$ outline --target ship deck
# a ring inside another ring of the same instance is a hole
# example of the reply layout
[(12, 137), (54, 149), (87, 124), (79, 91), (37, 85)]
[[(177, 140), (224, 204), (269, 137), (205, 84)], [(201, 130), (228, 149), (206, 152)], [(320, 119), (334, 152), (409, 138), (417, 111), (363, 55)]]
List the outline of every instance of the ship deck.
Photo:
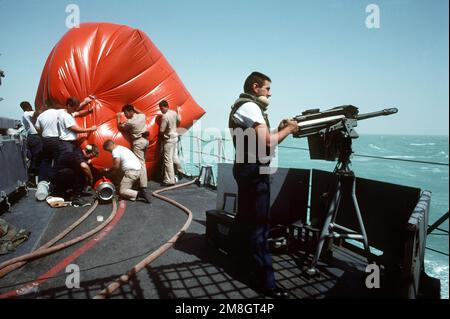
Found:
[[(163, 244), (179, 230), (186, 220), (186, 214), (168, 203), (154, 198), (152, 205), (139, 202), (124, 202), (112, 223), (104, 231), (73, 246), (45, 257), (33, 261), (0, 279), (0, 296), (15, 291), (25, 285), (36, 284), (19, 298), (92, 298), (109, 284)], [(111, 297), (124, 299), (147, 298), (155, 299), (186, 298), (225, 299), (264, 298), (261, 294), (251, 288), (234, 276), (228, 257), (210, 244), (205, 238), (206, 210), (215, 208), (216, 191), (194, 185), (163, 193), (189, 208), (193, 213), (193, 220), (188, 230), (174, 246), (135, 276), (130, 282), (116, 291)], [(342, 248), (334, 249), (333, 258), (326, 263), (320, 262), (321, 277), (308, 278), (304, 272), (306, 266), (302, 252), (276, 254), (273, 258), (278, 284), (289, 291), (291, 298), (321, 299), (326, 298), (361, 298), (373, 296), (372, 292), (364, 286), (366, 261), (358, 255)], [(89, 207), (78, 207), (52, 208), (45, 203), (37, 203), (34, 198), (34, 192), (30, 191), (27, 197), (23, 198), (0, 217), (14, 225), (31, 231), (31, 237), (11, 254), (0, 256), (0, 263), (6, 260), (37, 249), (83, 215)], [(66, 237), (63, 241), (76, 237), (99, 225), (98, 215), (106, 219), (111, 214), (112, 204), (99, 205), (90, 217)], [(80, 287), (68, 289), (66, 285), (67, 276), (66, 267), (71, 264), (77, 265), (80, 270)], [(159, 184), (151, 183), (149, 188), (153, 190), (160, 188)]]

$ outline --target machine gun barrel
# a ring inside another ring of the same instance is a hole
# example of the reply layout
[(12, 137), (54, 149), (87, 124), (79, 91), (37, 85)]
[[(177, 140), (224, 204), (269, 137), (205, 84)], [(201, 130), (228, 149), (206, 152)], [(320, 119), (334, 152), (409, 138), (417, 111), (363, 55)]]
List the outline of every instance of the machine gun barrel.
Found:
[(362, 114), (358, 114), (358, 108), (352, 105), (343, 105), (345, 106), (336, 107), (332, 109), (321, 111), (317, 109), (308, 110), (293, 118), (298, 124), (300, 131), (293, 136), (299, 138), (309, 136), (320, 133), (322, 130), (331, 128), (334, 130), (346, 127), (356, 127), (358, 121), (380, 116), (385, 116), (394, 114), (398, 112), (398, 108), (392, 108), (384, 109), (379, 111)]
[(386, 109), (382, 109), (384, 110), (374, 112), (356, 115), (355, 119), (356, 118), (358, 120), (362, 120), (375, 117), (381, 116), (385, 116), (394, 114), (398, 112), (398, 109), (396, 108), (390, 108)]
[(320, 159), (330, 161), (334, 161), (338, 160), (339, 170), (347, 170), (352, 152), (352, 140), (359, 137), (354, 128), (357, 127), (358, 121), (381, 116), (391, 115), (398, 112), (398, 108), (390, 108), (379, 111), (362, 114), (359, 114), (358, 108), (352, 105), (343, 105), (328, 110), (322, 111), (319, 109), (312, 109), (304, 111), (301, 115), (296, 116), (292, 119), (296, 121), (299, 128), (298, 133), (292, 134), (296, 138), (307, 137), (309, 146), (311, 159)]

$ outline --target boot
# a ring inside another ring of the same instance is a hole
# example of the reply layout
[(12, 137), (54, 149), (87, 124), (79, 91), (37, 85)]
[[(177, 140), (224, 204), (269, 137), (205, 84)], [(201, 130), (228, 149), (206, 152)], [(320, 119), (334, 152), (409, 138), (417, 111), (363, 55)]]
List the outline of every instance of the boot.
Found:
[(150, 196), (146, 193), (145, 189), (141, 189), (138, 191), (137, 198), (137, 199), (141, 199), (145, 202), (149, 204), (151, 204), (152, 201)]
[(182, 168), (180, 164), (174, 164), (175, 169), (175, 173), (177, 176), (180, 181), (183, 177), (184, 177), (185, 173)]

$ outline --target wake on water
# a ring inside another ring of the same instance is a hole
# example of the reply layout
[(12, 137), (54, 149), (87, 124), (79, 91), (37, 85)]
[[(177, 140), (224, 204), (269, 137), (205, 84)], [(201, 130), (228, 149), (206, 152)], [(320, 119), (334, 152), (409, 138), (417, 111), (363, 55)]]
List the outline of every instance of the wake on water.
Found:
[(413, 146), (433, 146), (437, 144), (433, 143), (411, 143), (408, 145)]
[(369, 147), (373, 149), (380, 150), (381, 150), (381, 148), (373, 144), (369, 144)]

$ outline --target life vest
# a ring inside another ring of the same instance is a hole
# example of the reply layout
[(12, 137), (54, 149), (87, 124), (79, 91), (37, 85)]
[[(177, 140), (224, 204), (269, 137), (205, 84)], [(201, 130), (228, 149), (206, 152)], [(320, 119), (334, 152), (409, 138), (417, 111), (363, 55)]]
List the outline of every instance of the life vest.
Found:
[[(242, 158), (241, 154), (237, 154), (238, 150), (236, 147), (236, 134), (234, 134), (234, 130), (239, 128), (244, 131), (253, 128), (246, 127), (240, 123), (235, 120), (234, 115), (241, 106), (246, 103), (251, 102), (257, 104), (259, 108), (267, 126), (270, 130), (270, 124), (268, 118), (267, 113), (264, 112), (263, 108), (260, 104), (256, 97), (250, 94), (242, 93), (232, 106), (231, 111), (229, 115), (229, 121), (228, 125), (230, 129), (231, 135), (233, 139), (233, 143), (235, 150), (235, 162), (237, 158)], [(252, 155), (255, 157), (255, 161), (249, 161), (249, 145), (248, 136), (244, 135), (244, 152), (243, 157), (244, 163), (250, 163), (255, 162), (261, 164), (261, 163), (258, 157), (259, 156), (257, 139), (255, 142), (255, 148), (256, 154)], [(269, 156), (270, 152), (270, 148), (266, 147), (265, 155)], [(256, 137), (256, 131), (255, 134)]]

